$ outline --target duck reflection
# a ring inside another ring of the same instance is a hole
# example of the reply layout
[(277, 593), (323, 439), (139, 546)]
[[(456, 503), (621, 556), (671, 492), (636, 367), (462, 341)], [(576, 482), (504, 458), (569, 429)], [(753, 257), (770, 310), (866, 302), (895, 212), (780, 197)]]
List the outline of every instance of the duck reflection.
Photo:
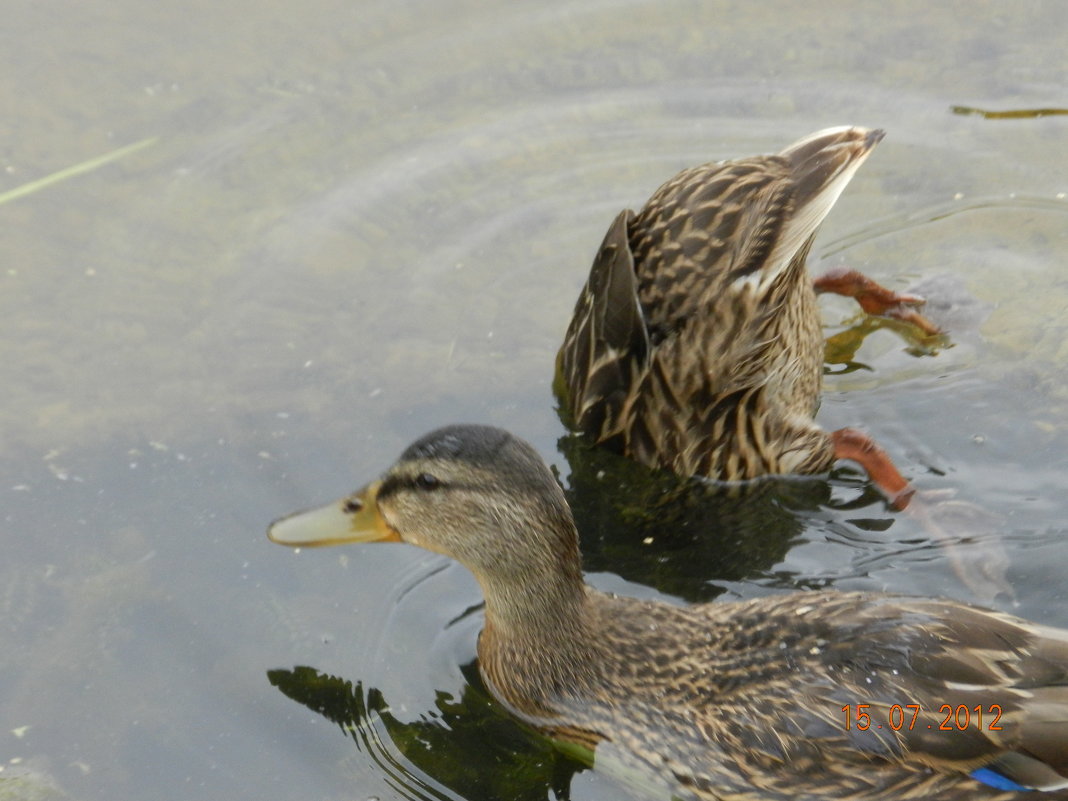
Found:
[(435, 710), (412, 722), (403, 722), (393, 715), (385, 696), (376, 688), (364, 688), (362, 682), (332, 676), (307, 666), (267, 671), (268, 681), (284, 695), (337, 724), (361, 751), (366, 752), (396, 789), (409, 799), (514, 799), (518, 801), (568, 801), (572, 777), (586, 767), (547, 740), (519, 724), (494, 703), (481, 682), (475, 660), (460, 668), (467, 682), (459, 699), (439, 690)]
[[(584, 567), (586, 571), (614, 573), (624, 578), (691, 601), (707, 601), (724, 592), (718, 581), (741, 581), (770, 571), (802, 537), (809, 517), (831, 502), (831, 484), (824, 478), (781, 476), (734, 483), (714, 482), (699, 478), (682, 478), (665, 471), (655, 471), (603, 448), (593, 446), (580, 435), (565, 435), (557, 443), (571, 471), (563, 482), (580, 534)], [(884, 519), (872, 519), (874, 527), (890, 526), (893, 521), (880, 494), (858, 475), (855, 482), (858, 495), (848, 505), (882, 511)]]

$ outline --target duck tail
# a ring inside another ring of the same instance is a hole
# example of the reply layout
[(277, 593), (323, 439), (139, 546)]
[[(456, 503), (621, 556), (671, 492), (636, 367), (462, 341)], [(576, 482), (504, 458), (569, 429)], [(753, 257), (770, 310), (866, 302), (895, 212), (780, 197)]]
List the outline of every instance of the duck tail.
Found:
[(805, 137), (786, 148), (779, 155), (790, 161), (795, 187), (794, 201), (796, 210), (812, 205), (820, 221), (825, 217), (855, 173), (885, 135), (884, 130), (850, 126), (839, 126), (818, 131)]
[(1032, 697), (1021, 705), (1016, 745), (1013, 751), (1002, 755), (972, 774), (977, 779), (993, 786), (1009, 787), (1009, 783), (1016, 785), (1013, 789), (1029, 789), (1050, 792), (1068, 789), (1068, 686), (1035, 688)]
[(792, 280), (800, 280), (809, 248), (818, 228), (856, 172), (885, 134), (882, 130), (846, 126), (825, 129), (806, 136), (780, 152), (779, 157), (786, 160), (789, 170), (789, 213), (781, 214), (782, 228), (775, 232), (774, 247), (762, 262), (768, 266), (758, 271), (751, 271), (737, 279), (739, 283), (759, 282), (763, 288), (783, 273), (793, 276)]

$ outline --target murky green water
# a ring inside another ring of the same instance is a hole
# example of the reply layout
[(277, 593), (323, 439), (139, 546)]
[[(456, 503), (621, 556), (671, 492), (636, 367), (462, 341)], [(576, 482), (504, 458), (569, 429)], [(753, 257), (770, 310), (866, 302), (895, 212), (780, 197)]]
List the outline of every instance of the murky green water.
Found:
[[(266, 542), (265, 524), (287, 511), (333, 498), (379, 472), (411, 438), (447, 421), (493, 422), (527, 437), (569, 477), (550, 391), (553, 357), (594, 250), (616, 210), (638, 204), (673, 171), (701, 161), (775, 150), (817, 128), (848, 122), (887, 128), (888, 136), (848, 189), (817, 242), (813, 269), (846, 262), (899, 289), (920, 282), (951, 328), (953, 347), (922, 356), (889, 327), (870, 332), (846, 369), (829, 376), (821, 424), (865, 426), (924, 489), (945, 489), (994, 515), (947, 522), (965, 564), (1000, 550), (1013, 594), (992, 603), (1045, 623), (1068, 626), (1066, 516), (1068, 264), (1068, 117), (994, 121), (950, 113), (957, 104), (1003, 109), (1064, 105), (1067, 11), (1053, 0), (1010, 11), (1003, 3), (866, 2), (849, 4), (641, 2), (249, 3), (10, 4), (5, 10), (0, 193), (154, 136), (143, 149), (0, 206), (7, 258), (0, 268), (0, 533), (0, 798), (542, 798), (569, 785), (574, 799), (617, 798), (614, 784), (575, 767), (502, 719), (471, 681), (479, 595), (463, 569), (404, 546), (293, 554)], [(790, 488), (776, 502), (784, 535), (767, 547), (680, 541), (651, 556), (587, 533), (592, 579), (601, 586), (687, 597), (748, 597), (782, 587), (882, 588), (976, 599), (944, 552), (914, 519), (891, 513), (846, 469), (827, 482)], [(845, 300), (825, 302), (828, 336), (846, 331), (855, 312)]]

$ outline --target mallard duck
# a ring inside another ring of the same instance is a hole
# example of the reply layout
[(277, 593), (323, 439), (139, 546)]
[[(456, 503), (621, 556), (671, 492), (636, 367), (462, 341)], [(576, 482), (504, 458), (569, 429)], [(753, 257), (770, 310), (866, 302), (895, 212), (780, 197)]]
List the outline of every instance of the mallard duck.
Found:
[(381, 478), (329, 507), (279, 520), (268, 530), (271, 540), (292, 547), (368, 541), (405, 542), (454, 558), (473, 572), (485, 597), (485, 623), (477, 644), (481, 675), (492, 694), (515, 717), (647, 792), (668, 792), (678, 799), (894, 799), (1022, 799), (1027, 788), (1049, 791), (1043, 798), (1068, 799), (1068, 633), (962, 603), (872, 593), (819, 591), (687, 607), (606, 594), (584, 583), (575, 525), (561, 488), (532, 446), (498, 428), (467, 425), (442, 428), (414, 442)]
[(881, 130), (847, 127), (823, 130), (802, 139), (778, 154), (710, 164), (684, 170), (659, 188), (638, 214), (624, 209), (611, 224), (580, 295), (558, 356), (555, 387), (567, 422), (597, 441), (649, 466), (721, 480), (744, 480), (770, 474), (825, 472), (838, 458), (857, 460), (893, 503), (904, 506), (911, 489), (884, 452), (859, 430), (823, 431), (814, 421), (821, 391), (823, 348), (817, 290), (854, 296), (866, 311), (902, 318), (933, 334), (939, 330), (914, 309), (923, 298), (892, 292), (853, 270), (838, 269), (812, 284), (804, 265), (818, 227), (852, 177), (884, 135)]

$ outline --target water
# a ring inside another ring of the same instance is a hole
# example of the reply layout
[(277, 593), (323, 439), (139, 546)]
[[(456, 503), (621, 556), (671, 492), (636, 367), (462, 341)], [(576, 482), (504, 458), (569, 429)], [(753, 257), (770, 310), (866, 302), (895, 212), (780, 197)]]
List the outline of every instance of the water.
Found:
[[(1068, 290), (1063, 279), (1068, 164), (1063, 116), (1000, 121), (951, 114), (952, 105), (1028, 109), (1062, 102), (1065, 11), (1054, 1), (1009, 14), (998, 4), (857, 3), (844, 15), (836, 5), (582, 2), (498, 3), (229, 3), (9, 4), (4, 19), (2, 192), (153, 137), (143, 149), (0, 206), (7, 258), (0, 270), (0, 532), (0, 790), (21, 798), (540, 798), (569, 785), (574, 799), (617, 798), (615, 785), (564, 760), (500, 719), (471, 682), (479, 592), (462, 568), (400, 545), (294, 554), (266, 542), (265, 525), (278, 515), (335, 497), (379, 473), (411, 439), (446, 421), (486, 421), (516, 430), (569, 476), (549, 388), (553, 356), (597, 244), (618, 209), (639, 204), (673, 171), (702, 161), (774, 150), (825, 125), (859, 123), (889, 130), (830, 216), (814, 252), (814, 271), (845, 262), (898, 289), (948, 273), (926, 293), (949, 308), (952, 346), (925, 355), (888, 327), (873, 331), (828, 382), (820, 423), (866, 427), (924, 489), (946, 489), (997, 516), (950, 532), (964, 559), (1000, 547), (1012, 595), (996, 595), (994, 605), (1049, 624), (1068, 626), (1064, 588)], [(685, 542), (653, 563), (587, 543), (598, 586), (677, 597), (744, 597), (795, 587), (881, 588), (976, 599), (917, 520), (889, 512), (850, 470), (790, 495), (787, 538), (755, 557), (743, 543), (704, 574)], [(855, 312), (847, 301), (824, 301), (829, 336), (846, 331)], [(332, 703), (308, 706), (309, 682), (286, 681), (318, 675)]]

